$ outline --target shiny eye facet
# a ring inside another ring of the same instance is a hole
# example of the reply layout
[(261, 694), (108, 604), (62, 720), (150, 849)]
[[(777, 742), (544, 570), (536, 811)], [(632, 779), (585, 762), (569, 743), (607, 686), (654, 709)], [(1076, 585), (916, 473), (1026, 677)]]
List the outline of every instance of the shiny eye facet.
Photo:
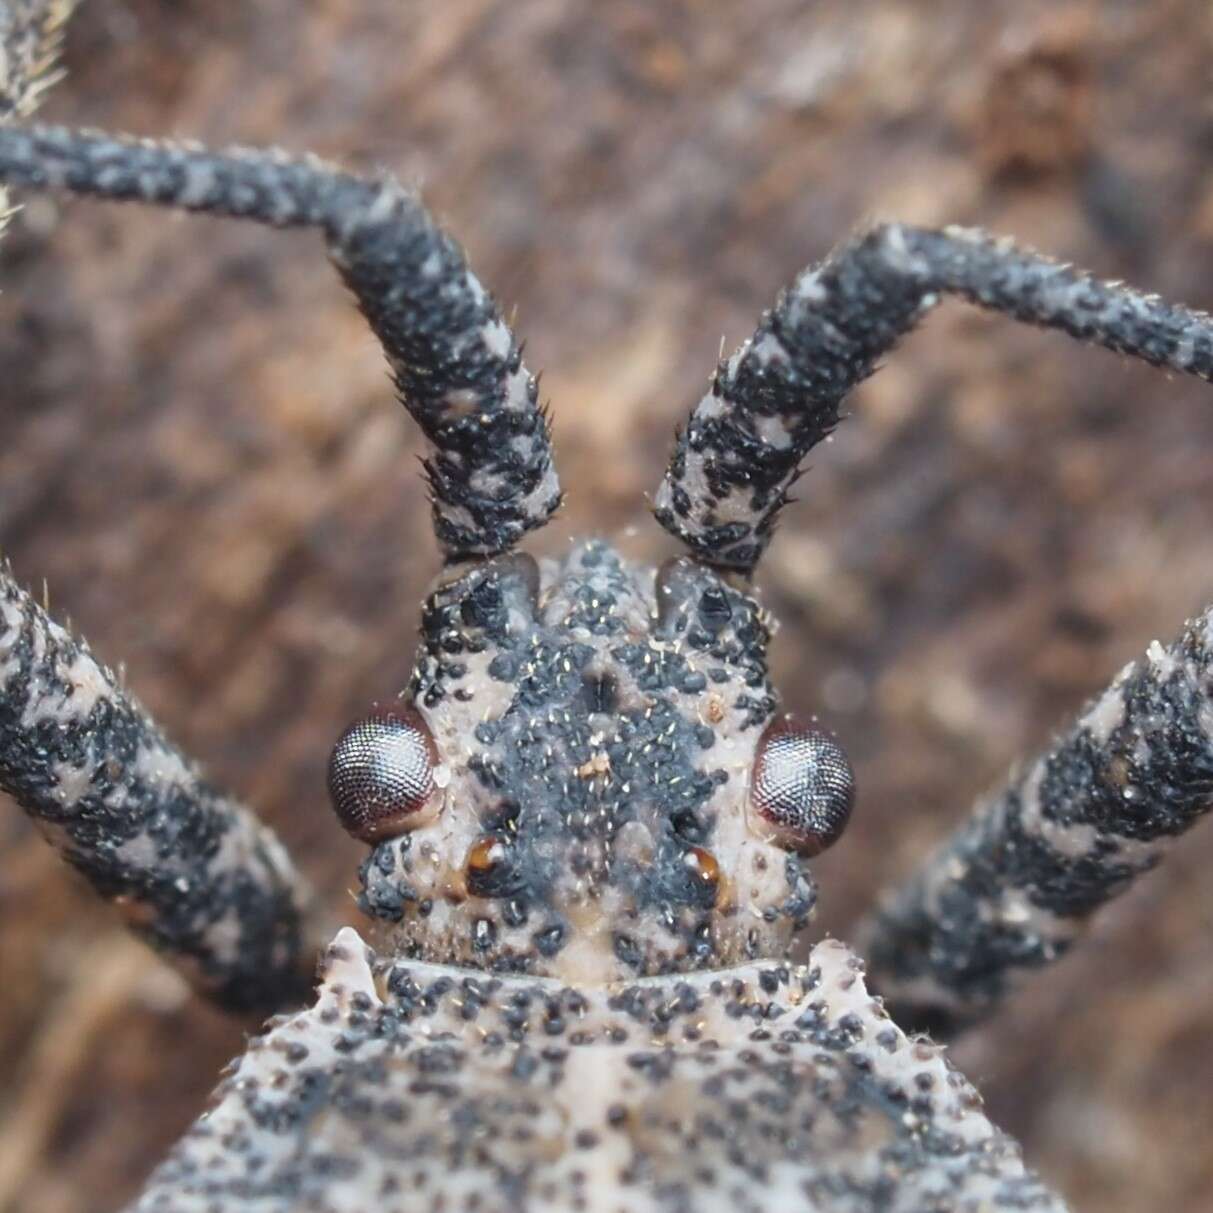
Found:
[(390, 705), (376, 708), (370, 715), (348, 727), (335, 745), (328, 767), (328, 788), (335, 812), (344, 828), (354, 837), (369, 843), (391, 838), (432, 820), (441, 801), (434, 778), (439, 757), (430, 730), (416, 708)]
[(854, 800), (855, 784), (852, 768), (838, 741), (830, 735), (786, 715), (773, 722), (760, 739), (751, 787), (751, 807), (764, 828), (778, 844), (806, 856), (817, 855), (838, 840), (847, 824)]

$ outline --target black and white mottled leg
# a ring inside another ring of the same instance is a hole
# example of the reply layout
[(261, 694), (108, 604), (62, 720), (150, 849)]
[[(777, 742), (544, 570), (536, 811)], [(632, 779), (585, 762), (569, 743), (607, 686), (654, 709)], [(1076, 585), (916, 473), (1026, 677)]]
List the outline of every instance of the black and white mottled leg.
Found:
[[(277, 839), (249, 812), (208, 785), (80, 642), (59, 626), (17, 585), (6, 565), (0, 568), (0, 787), (20, 803), (67, 860), (120, 909), (134, 930), (175, 961), (199, 990), (230, 1010), (273, 1011), (302, 999), (310, 986), (317, 941), (307, 914), (308, 891)], [(72, 0), (18, 0), (0, 6), (0, 125), (29, 115), (55, 78), (54, 62), (64, 24), (74, 6)], [(0, 187), (0, 229), (9, 213), (6, 193)]]
[[(0, 125), (28, 117), (37, 107), (45, 93), (60, 78), (55, 66), (64, 27), (75, 5), (75, 0), (16, 0), (0, 7)], [(0, 233), (12, 213), (6, 191), (0, 186)]]
[(55, 65), (63, 30), (77, 0), (11, 0), (0, 8), (0, 123), (28, 117), (36, 108), (44, 94), (60, 77)]
[(496, 554), (511, 548), (527, 531), (545, 523), (561, 502), (546, 418), (538, 402), (538, 383), (522, 364), (521, 349), (491, 298), (468, 268), (461, 249), (434, 221), (417, 198), (391, 179), (368, 180), (331, 168), (312, 158), (293, 159), (275, 151), (236, 150), (220, 154), (205, 149), (43, 127), (0, 129), (0, 182), (36, 189), (64, 189), (114, 200), (138, 201), (283, 226), (311, 226), (323, 231), (332, 258), (384, 348), (402, 399), (436, 449), (427, 463), (437, 537), (449, 560)]
[(305, 997), (312, 977), (317, 941), (307, 923), (308, 892), (278, 839), (247, 810), (209, 785), (83, 644), (52, 621), (3, 567), (0, 571), (0, 787), (18, 801), (61, 854), (103, 897), (117, 905), (132, 929), (176, 962), (199, 990), (229, 1010), (273, 1011)]
[(860, 950), (869, 958), (871, 986), (886, 997), (900, 1025), (946, 1035), (988, 1014), (1027, 975), (1060, 957), (1083, 930), (1091, 914), (1159, 861), (1168, 844), (1213, 808), (1213, 611), (1212, 607), (1189, 624), (1169, 647), (1153, 642), (1142, 659), (1126, 667), (1051, 748), (1008, 782), (860, 929)]
[(954, 228), (937, 231), (892, 224), (875, 228), (843, 244), (821, 264), (804, 271), (763, 318), (753, 337), (717, 368), (709, 392), (692, 412), (655, 500), (657, 519), (707, 563), (750, 573), (769, 542), (777, 514), (807, 452), (835, 428), (844, 398), (942, 296), (949, 293), (1031, 324), (1059, 329), (1074, 337), (1208, 380), (1213, 373), (1213, 322), (1208, 316), (1108, 282), (979, 231)]

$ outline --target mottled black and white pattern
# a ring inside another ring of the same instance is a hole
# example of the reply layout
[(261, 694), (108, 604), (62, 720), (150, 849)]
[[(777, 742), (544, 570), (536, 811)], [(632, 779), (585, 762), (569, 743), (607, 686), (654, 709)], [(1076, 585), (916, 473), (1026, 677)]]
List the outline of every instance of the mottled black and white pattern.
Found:
[[(20, 803), (55, 847), (118, 909), (134, 930), (177, 964), (196, 988), (228, 1009), (268, 1011), (302, 999), (307, 992), (315, 937), (309, 934), (304, 911), (310, 895), (278, 840), (245, 809), (209, 786), (83, 644), (51, 620), (4, 568), (0, 568), (0, 786)], [(0, 124), (29, 115), (58, 75), (52, 70), (64, 24), (75, 5), (69, 0), (20, 0), (0, 6)], [(0, 188), (0, 231), (7, 211), (7, 196)]]
[[(439, 774), (445, 805), (435, 821), (375, 847), (362, 868), (364, 910), (396, 926), (393, 943), (405, 956), (591, 981), (708, 967), (779, 953), (808, 918), (815, 897), (808, 867), (751, 827), (748, 789), (757, 748), (777, 703), (766, 669), (766, 619), (756, 601), (684, 558), (656, 570), (632, 567), (603, 542), (575, 546), (563, 563), (508, 556), (449, 577), (425, 604), (418, 667), (405, 697), (427, 720), (442, 761)], [(488, 870), (476, 871), (473, 848), (497, 842)]]
[[(881, 226), (798, 278), (717, 377), (680, 440), (656, 504), (658, 518), (693, 551), (655, 570), (632, 567), (604, 542), (581, 543), (561, 562), (507, 552), (560, 504), (545, 418), (514, 338), (454, 243), (401, 187), (270, 152), (226, 153), (53, 129), (0, 128), (0, 181), (322, 229), (332, 257), (384, 346), (403, 400), (436, 448), (428, 465), (437, 535), (450, 565), (423, 607), (420, 654), (408, 689), (373, 720), (407, 721), (411, 747), (405, 810), (367, 830), (366, 780), (336, 781), (341, 821), (370, 844), (359, 899), (383, 940), (381, 960), (348, 928), (334, 942), (315, 1006), (275, 1021), (233, 1066), (208, 1111), (154, 1175), (137, 1211), (532, 1213), (999, 1213), (1060, 1210), (935, 1044), (908, 1038), (864, 987), (861, 964), (841, 943), (818, 943), (805, 967), (787, 960), (817, 896), (804, 856), (834, 840), (851, 810), (850, 764), (820, 728), (781, 717), (766, 663), (770, 624), (758, 601), (712, 567), (751, 572), (805, 453), (835, 426), (844, 396), (944, 292), (1206, 379), (1213, 371), (1210, 319), (1092, 278), (979, 233)], [(1053, 749), (988, 805), (884, 911), (870, 934), (877, 983), (909, 1025), (959, 1026), (991, 1008), (1019, 975), (1060, 955), (1093, 910), (1120, 891), (1208, 808), (1213, 787), (1213, 611), (1127, 669)], [(17, 798), (61, 852), (212, 997), (233, 1008), (277, 1008), (299, 991), (307, 961), (303, 886), (271, 833), (207, 783), (95, 660), (4, 574), (0, 575), (0, 785)], [(30, 113), (44, 84), (68, 0), (0, 2), (0, 122)], [(358, 730), (358, 763), (385, 730)]]
[(588, 987), (375, 957), (348, 928), (331, 948), (316, 1007), (278, 1022), (240, 1058), (220, 1088), (215, 1106), (175, 1148), (134, 1207), (139, 1213), (342, 1211), (477, 1213), (827, 1213), (1061, 1213), (1064, 1207), (1023, 1165), (1016, 1145), (985, 1118), (979, 1096), (936, 1045), (908, 1039), (865, 991), (859, 961), (839, 942), (821, 942), (803, 967), (773, 961), (723, 971)]
[[(14, 0), (0, 6), (0, 126), (27, 117), (35, 111), (45, 93), (60, 76), (55, 66), (64, 27), (75, 5), (75, 0)], [(0, 184), (0, 235), (2, 235), (13, 212), (7, 190)]]
[[(43, 95), (59, 78), (54, 67), (64, 27), (75, 5), (75, 0), (13, 0), (0, 6), (0, 123), (27, 117), (35, 110)], [(0, 213), (5, 209), (0, 202)]]
[(496, 305), (467, 266), (459, 246), (439, 228), (417, 198), (390, 179), (366, 180), (328, 167), (313, 158), (293, 159), (280, 152), (237, 150), (222, 154), (195, 147), (36, 127), (0, 130), (0, 182), (39, 189), (65, 189), (115, 200), (144, 202), (279, 225), (321, 228), (333, 260), (383, 346), (402, 400), (436, 449), (427, 463), (437, 538), (450, 560), (502, 552), (548, 519), (560, 503), (547, 420), (538, 403), (538, 382), (523, 366), (520, 349)]
[(1129, 665), (1058, 741), (978, 811), (866, 928), (862, 945), (872, 964), (873, 982), (904, 1026), (949, 1032), (988, 1013), (1025, 975), (1058, 959), (1081, 933), (1090, 915), (1160, 860), (1168, 845), (1213, 808), (1213, 611), (1206, 611), (1167, 648), (1155, 641), (1142, 659)]
[(19, 802), (65, 859), (87, 878), (100, 895), (117, 906), (132, 929), (176, 962), (195, 986), (229, 1009), (270, 1011), (306, 995), (312, 961), (303, 923), (307, 891), (278, 840), (245, 809), (209, 785), (81, 643), (52, 621), (4, 569), (0, 571), (0, 787)]
[(1206, 314), (1167, 304), (1118, 284), (1100, 282), (1088, 274), (979, 231), (953, 228), (935, 232), (891, 223), (841, 245), (826, 261), (803, 272), (763, 318), (753, 337), (718, 367), (709, 392), (691, 413), (654, 502), (657, 519), (708, 565), (751, 572), (770, 540), (776, 518), (807, 452), (834, 430), (845, 398), (943, 294), (953, 294), (1024, 322), (1052, 328), (1160, 366), (1209, 379), (1213, 373), (1213, 322)]

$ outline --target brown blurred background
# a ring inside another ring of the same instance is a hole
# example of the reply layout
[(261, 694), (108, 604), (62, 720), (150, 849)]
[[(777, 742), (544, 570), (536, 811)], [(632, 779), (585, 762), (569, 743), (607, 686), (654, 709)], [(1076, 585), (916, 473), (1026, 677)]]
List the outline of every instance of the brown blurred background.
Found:
[[(721, 340), (740, 342), (782, 282), (866, 217), (980, 224), (1192, 304), (1213, 305), (1213, 15), (1206, 0), (1077, 3), (629, 0), (597, 5), (556, 0), (324, 0), (89, 0), (67, 38), (68, 77), (44, 110), (55, 121), (312, 150), (359, 167), (387, 166), (419, 185), (517, 321), (552, 403), (567, 509), (532, 546), (557, 551), (574, 532), (624, 533), (631, 552), (654, 560), (671, 548), (645, 513), (675, 426), (711, 371)], [(28, 584), (42, 585), (181, 742), (270, 819), (348, 919), (358, 853), (331, 821), (321, 786), (329, 746), (345, 721), (408, 677), (418, 600), (436, 567), (410, 422), (390, 398), (380, 357), (310, 236), (87, 203), (33, 199), (0, 251), (0, 543)], [(820, 863), (824, 928), (846, 936), (857, 914), (1021, 754), (1037, 746), (1124, 662), (1213, 598), (1213, 427), (1209, 390), (949, 304), (856, 396), (854, 416), (815, 457), (759, 581), (783, 625), (774, 654), (788, 702), (831, 719), (859, 767), (861, 800), (849, 838)], [(1213, 1204), (1213, 833), (1206, 826), (1095, 929), (1092, 943), (956, 1052), (1035, 1166), (1082, 1210), (1206, 1210)], [(170, 972), (124, 937), (6, 803), (0, 810), (0, 1210), (69, 1213), (117, 1208), (188, 1122), (248, 1028), (193, 1002)]]

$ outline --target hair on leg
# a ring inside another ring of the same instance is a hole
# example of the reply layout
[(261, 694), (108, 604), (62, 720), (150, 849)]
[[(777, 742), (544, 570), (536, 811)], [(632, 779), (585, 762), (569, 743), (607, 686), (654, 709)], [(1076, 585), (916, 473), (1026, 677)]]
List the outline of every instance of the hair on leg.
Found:
[(1168, 846), (1213, 807), (1213, 607), (1188, 624), (1169, 647), (1153, 642), (1142, 659), (1129, 665), (1054, 744), (977, 811), (860, 929), (859, 944), (870, 963), (870, 981), (902, 1026), (947, 1035), (990, 1013), (1028, 974), (1057, 960), (1083, 931), (1091, 914), (1159, 861)]
[(63, 30), (76, 4), (76, 0), (11, 0), (0, 8), (0, 122), (28, 117), (36, 108), (45, 92), (57, 82), (61, 74), (55, 67)]
[(118, 906), (130, 928), (175, 962), (199, 991), (228, 1009), (268, 1012), (303, 998), (311, 985), (317, 942), (307, 921), (308, 891), (278, 839), (247, 810), (209, 785), (83, 644), (58, 625), (17, 585), (6, 565), (0, 568), (0, 787), (16, 799), (69, 864), (82, 873), (102, 897)]
[[(75, 0), (13, 0), (0, 6), (0, 124), (28, 117), (37, 107), (46, 91), (54, 85), (62, 74), (55, 67), (64, 27), (75, 6)], [(12, 213), (6, 190), (0, 186), (0, 234)]]
[(548, 420), (538, 401), (538, 382), (524, 367), (519, 346), (492, 299), (466, 265), (462, 250), (434, 221), (417, 198), (391, 179), (366, 180), (308, 159), (292, 159), (279, 152), (242, 150), (219, 154), (204, 149), (42, 127), (0, 129), (0, 182), (36, 189), (55, 189), (246, 219), (275, 226), (315, 226), (323, 231), (332, 259), (383, 346), (401, 398), (436, 450), (427, 463), (437, 538), (450, 561), (504, 552), (553, 514), (562, 499), (552, 460)]
[(1098, 281), (1084, 272), (974, 230), (951, 228), (938, 231), (893, 224), (877, 227), (843, 244), (822, 263), (803, 272), (763, 317), (753, 337), (717, 367), (710, 390), (693, 411), (678, 441), (654, 505), (657, 519), (706, 563), (750, 573), (768, 544), (778, 512), (807, 452), (835, 428), (844, 398), (944, 294), (958, 295), (977, 305), (1175, 370), (1208, 378), (1213, 374), (1213, 323), (1206, 314), (1171, 305), (1118, 284)]
[[(307, 890), (278, 840), (247, 811), (209, 786), (81, 643), (58, 625), (18, 586), (6, 565), (0, 567), (0, 786), (20, 803), (69, 863), (83, 873), (102, 896), (116, 903), (134, 930), (179, 964), (194, 987), (228, 1009), (269, 1012), (307, 996), (317, 947), (306, 916)], [(17, 0), (0, 6), (0, 126), (31, 113), (58, 74), (52, 69), (63, 29), (75, 0)], [(6, 192), (0, 187), (0, 231), (9, 213)]]

